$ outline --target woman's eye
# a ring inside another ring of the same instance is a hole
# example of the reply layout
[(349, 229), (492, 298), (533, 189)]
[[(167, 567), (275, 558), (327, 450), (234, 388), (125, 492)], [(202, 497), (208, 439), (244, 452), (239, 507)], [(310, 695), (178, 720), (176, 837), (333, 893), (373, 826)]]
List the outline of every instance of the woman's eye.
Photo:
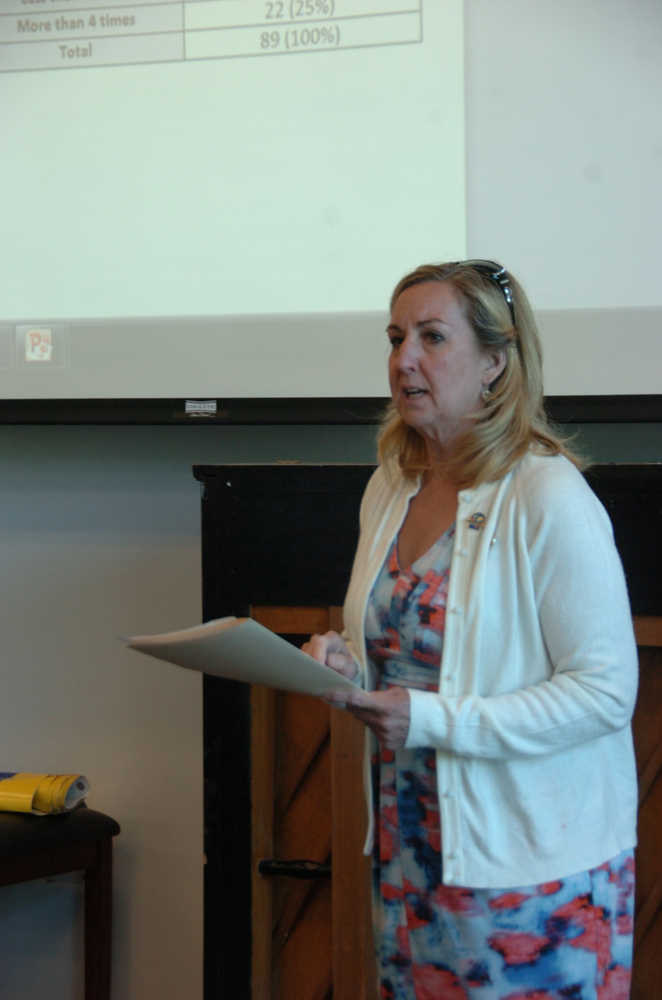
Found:
[(437, 343), (441, 342), (444, 338), (442, 334), (437, 331), (429, 330), (430, 331), (425, 331), (424, 336), (426, 340), (431, 343)]
[(389, 339), (390, 345), (393, 350), (397, 349), (401, 345), (402, 341), (402, 337), (392, 336)]

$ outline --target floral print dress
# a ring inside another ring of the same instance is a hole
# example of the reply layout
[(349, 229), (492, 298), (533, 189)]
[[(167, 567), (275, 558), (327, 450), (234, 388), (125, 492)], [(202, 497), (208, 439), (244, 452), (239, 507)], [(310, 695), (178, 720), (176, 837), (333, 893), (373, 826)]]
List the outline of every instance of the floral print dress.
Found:
[[(381, 749), (373, 759), (373, 800), (376, 808), (373, 895), (380, 1000), (628, 1000), (630, 985), (634, 889), (634, 852), (626, 851), (595, 869), (545, 884), (493, 890), (444, 886), (443, 880), (435, 753), (433, 748), (402, 749), (396, 752)], [(367, 647), (380, 690), (395, 685), (437, 692), (454, 530), (450, 529), (409, 569), (400, 568), (395, 539), (372, 591), (366, 618)]]

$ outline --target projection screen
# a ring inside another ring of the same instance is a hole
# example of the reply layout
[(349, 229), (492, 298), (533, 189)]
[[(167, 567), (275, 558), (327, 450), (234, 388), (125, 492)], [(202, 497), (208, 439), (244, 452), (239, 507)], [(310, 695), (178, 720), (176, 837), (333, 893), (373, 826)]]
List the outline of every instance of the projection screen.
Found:
[(384, 311), (391, 286), (404, 271), (423, 260), (463, 256), (466, 249), (462, 1), (342, 0), (205, 0), (128, 4), (123, 0), (2, 0), (0, 23), (0, 92), (5, 150), (0, 169), (5, 204), (0, 255), (5, 292), (0, 310), (0, 392), (5, 397), (94, 397), (383, 395)]

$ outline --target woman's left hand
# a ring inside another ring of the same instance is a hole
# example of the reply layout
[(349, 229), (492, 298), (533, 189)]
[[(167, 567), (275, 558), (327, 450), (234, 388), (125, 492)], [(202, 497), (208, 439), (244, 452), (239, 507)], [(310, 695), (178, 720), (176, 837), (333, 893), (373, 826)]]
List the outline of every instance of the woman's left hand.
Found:
[(332, 706), (345, 709), (369, 727), (374, 732), (382, 747), (393, 750), (404, 748), (409, 728), (410, 716), (410, 697), (406, 688), (395, 686), (384, 691), (368, 692), (362, 690), (329, 692), (323, 699)]

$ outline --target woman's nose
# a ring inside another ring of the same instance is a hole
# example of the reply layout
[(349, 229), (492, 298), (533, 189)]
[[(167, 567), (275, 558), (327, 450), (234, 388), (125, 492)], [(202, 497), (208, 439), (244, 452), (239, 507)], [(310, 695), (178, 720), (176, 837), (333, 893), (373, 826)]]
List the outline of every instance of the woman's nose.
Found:
[(416, 367), (417, 357), (417, 349), (414, 341), (411, 337), (406, 336), (401, 343), (397, 356), (398, 366), (401, 370), (411, 370)]

